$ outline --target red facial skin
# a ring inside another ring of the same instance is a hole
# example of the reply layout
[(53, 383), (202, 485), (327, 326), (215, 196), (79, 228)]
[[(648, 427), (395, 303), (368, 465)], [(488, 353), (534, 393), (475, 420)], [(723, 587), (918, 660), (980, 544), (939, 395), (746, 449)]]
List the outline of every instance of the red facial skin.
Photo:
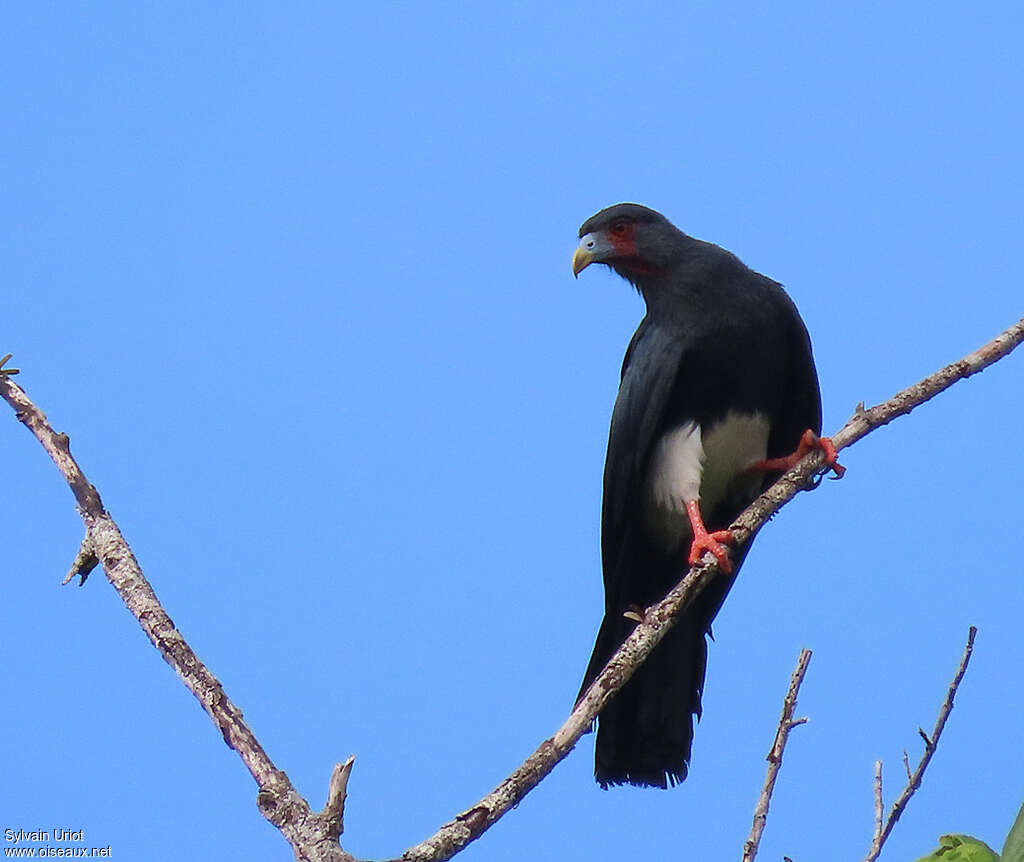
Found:
[(609, 242), (615, 250), (615, 254), (611, 261), (615, 266), (640, 275), (649, 275), (654, 274), (658, 271), (640, 257), (636, 245), (636, 222), (620, 220), (611, 224), (605, 233)]
[(615, 249), (618, 256), (625, 257), (633, 257), (637, 254), (635, 241), (636, 227), (635, 223), (627, 221), (616, 221), (607, 230), (607, 238)]

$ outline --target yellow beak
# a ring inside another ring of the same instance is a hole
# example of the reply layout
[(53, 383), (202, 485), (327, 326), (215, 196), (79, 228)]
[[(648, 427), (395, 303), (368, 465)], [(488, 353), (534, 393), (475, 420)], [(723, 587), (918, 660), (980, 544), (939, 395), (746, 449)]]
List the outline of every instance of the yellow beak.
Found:
[(574, 276), (577, 278), (580, 272), (593, 262), (594, 258), (592, 254), (580, 246), (575, 249), (572, 259), (572, 268)]

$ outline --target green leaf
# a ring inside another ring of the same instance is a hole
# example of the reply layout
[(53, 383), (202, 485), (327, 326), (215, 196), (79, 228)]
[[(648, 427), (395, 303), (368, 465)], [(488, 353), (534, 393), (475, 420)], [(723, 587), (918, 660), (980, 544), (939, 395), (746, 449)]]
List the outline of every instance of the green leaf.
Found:
[(1000, 862), (1000, 857), (985, 843), (968, 835), (944, 835), (939, 837), (940, 847), (930, 855), (922, 858), (916, 862)]
[(1024, 862), (1024, 805), (1022, 805), (1015, 822), (1008, 835), (1003, 849), (1002, 856), (1003, 862)]

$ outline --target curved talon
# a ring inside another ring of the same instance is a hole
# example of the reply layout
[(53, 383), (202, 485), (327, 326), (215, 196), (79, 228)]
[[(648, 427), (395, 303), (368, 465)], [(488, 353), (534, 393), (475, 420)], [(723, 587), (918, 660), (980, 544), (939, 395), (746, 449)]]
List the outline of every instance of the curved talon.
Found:
[(735, 538), (730, 530), (723, 530), (710, 533), (704, 532), (695, 536), (693, 540), (688, 558), (688, 562), (691, 566), (697, 563), (705, 551), (709, 551), (716, 559), (721, 570), (727, 574), (732, 574), (733, 568), (728, 553), (721, 543), (734, 544)]
[(836, 479), (841, 478), (847, 469), (838, 463), (838, 453), (830, 437), (818, 436), (813, 430), (807, 429), (801, 437), (796, 450), (788, 456), (763, 460), (756, 462), (746, 469), (746, 472), (762, 472), (785, 471), (790, 469), (800, 462), (804, 457), (817, 449), (823, 451), (825, 468), (833, 471)]
[(816, 444), (823, 451), (825, 459), (825, 466), (833, 471), (835, 480), (843, 477), (847, 469), (838, 463), (838, 453), (830, 437), (817, 437)]

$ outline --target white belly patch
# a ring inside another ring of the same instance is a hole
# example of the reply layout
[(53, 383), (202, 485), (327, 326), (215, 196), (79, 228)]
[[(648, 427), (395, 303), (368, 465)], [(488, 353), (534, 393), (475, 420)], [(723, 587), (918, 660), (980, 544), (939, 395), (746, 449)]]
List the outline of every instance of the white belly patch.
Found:
[[(665, 545), (674, 547), (692, 534), (685, 507), (686, 501), (699, 500), (702, 514), (706, 514), (720, 502), (740, 474), (754, 463), (766, 457), (769, 423), (762, 414), (744, 414), (730, 413), (707, 431), (695, 422), (685, 423), (665, 433), (656, 444), (646, 478), (647, 519), (652, 535)], [(761, 479), (755, 475), (751, 477), (751, 487), (755, 490)]]

